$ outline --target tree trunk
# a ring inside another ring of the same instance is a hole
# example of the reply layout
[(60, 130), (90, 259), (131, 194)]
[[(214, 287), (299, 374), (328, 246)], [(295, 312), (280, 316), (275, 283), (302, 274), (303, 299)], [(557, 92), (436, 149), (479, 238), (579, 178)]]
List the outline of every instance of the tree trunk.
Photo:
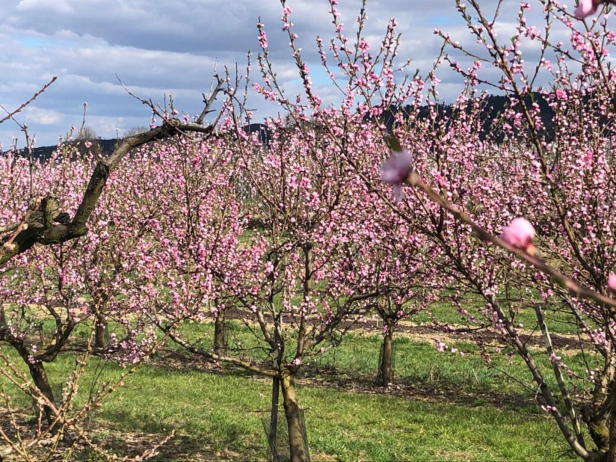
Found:
[(4, 329), (8, 328), (6, 317), (5, 309), (4, 305), (1, 305), (0, 308), (0, 329)]
[[(35, 385), (41, 392), (51, 403), (55, 404), (55, 399), (44, 368), (42, 363), (38, 362), (32, 363), (28, 362), (29, 371)], [(43, 410), (46, 419), (50, 428), (55, 418), (54, 414), (48, 405), (44, 405)], [(52, 435), (56, 433), (58, 429), (51, 428)]]
[(217, 355), (226, 355), (226, 346), (225, 317), (225, 312), (226, 311), (222, 310), (217, 313), (215, 320), (214, 347), (214, 353)]
[(598, 450), (605, 453), (610, 449), (610, 431), (608, 417), (608, 413), (602, 412), (596, 412), (595, 406), (591, 405), (581, 407), (581, 413), (582, 419), (586, 425), (589, 433)]
[(286, 370), (281, 377), (281, 384), (283, 395), (286, 420), (287, 420), (290, 452), (290, 462), (309, 462), (309, 456), (304, 443), (302, 432), (302, 424), (300, 412), (296, 396), (294, 380), (293, 375)]
[(279, 460), (277, 444), (277, 435), (278, 413), (279, 401), (280, 379), (279, 377), (274, 377), (272, 380), (272, 396), (271, 411), (269, 435), (270, 446), (272, 453), (272, 462), (278, 462)]
[(101, 315), (97, 315), (95, 322), (95, 349), (103, 350), (107, 348), (110, 336), (109, 335), (109, 329), (107, 320)]
[(383, 338), (381, 359), (377, 378), (377, 383), (382, 386), (386, 386), (391, 383), (393, 383), (394, 376), (393, 365), (393, 331), (394, 327), (392, 322), (386, 322), (387, 330)]
[(614, 378), (614, 370), (611, 354), (606, 357), (605, 367), (600, 375), (596, 377), (592, 400), (588, 405), (581, 408), (581, 415), (583, 420), (586, 424), (590, 435), (598, 450), (605, 453), (608, 452), (611, 444), (610, 429), (610, 423), (609, 419), (616, 393), (611, 384)]

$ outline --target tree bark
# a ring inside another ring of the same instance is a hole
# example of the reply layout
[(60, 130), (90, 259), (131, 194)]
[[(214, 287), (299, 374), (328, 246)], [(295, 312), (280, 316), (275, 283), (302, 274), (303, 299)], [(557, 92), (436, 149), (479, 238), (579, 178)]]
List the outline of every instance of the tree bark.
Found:
[(272, 453), (272, 462), (278, 462), (279, 460), (277, 444), (277, 433), (278, 413), (279, 401), (280, 379), (279, 377), (274, 377), (272, 380), (272, 400), (271, 407), (270, 426), (269, 433), (268, 437), (270, 442), (270, 446)]
[[(35, 385), (50, 402), (55, 404), (55, 399), (44, 368), (43, 364), (39, 362), (28, 362), (29, 371)], [(47, 405), (43, 405), (43, 410), (44, 414), (52, 433), (54, 434), (58, 431), (52, 427), (55, 417), (53, 412)]]
[(393, 363), (393, 330), (394, 328), (393, 323), (386, 321), (387, 331), (383, 338), (381, 359), (377, 378), (377, 385), (386, 386), (391, 383), (393, 383), (394, 378)]
[(225, 320), (225, 313), (223, 309), (217, 313), (215, 320), (214, 347), (214, 353), (217, 355), (224, 356), (226, 353), (227, 344), (226, 343)]
[(101, 315), (97, 315), (95, 322), (95, 349), (103, 350), (107, 348), (110, 336), (109, 335), (109, 329), (107, 320)]
[(608, 427), (608, 419), (603, 416), (593, 416), (586, 419), (585, 420), (589, 433), (598, 450), (609, 452), (613, 444), (612, 440), (613, 438), (613, 430)]
[(302, 424), (299, 406), (297, 400), (293, 374), (288, 371), (284, 371), (281, 378), (281, 386), (283, 394), (285, 413), (288, 429), (290, 453), (290, 462), (308, 462), (309, 456), (304, 443), (302, 432)]
[(606, 356), (604, 369), (596, 380), (591, 403), (582, 408), (582, 417), (587, 426), (590, 435), (598, 450), (607, 453), (610, 447), (610, 424), (609, 419), (615, 398), (616, 392), (613, 388), (614, 370), (611, 348), (608, 348)]

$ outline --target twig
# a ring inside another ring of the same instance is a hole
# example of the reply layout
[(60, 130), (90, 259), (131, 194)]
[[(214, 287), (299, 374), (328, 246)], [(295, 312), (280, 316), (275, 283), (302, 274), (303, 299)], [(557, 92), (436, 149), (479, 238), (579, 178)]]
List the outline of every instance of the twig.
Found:
[(27, 106), (31, 103), (41, 94), (47, 90), (47, 88), (57, 80), (57, 76), (55, 76), (46, 84), (27, 101), (20, 106), (15, 110), (11, 112), (6, 111), (9, 113), (4, 118), (0, 119), (0, 124), (8, 120), (13, 118), (16, 114), (20, 112)]

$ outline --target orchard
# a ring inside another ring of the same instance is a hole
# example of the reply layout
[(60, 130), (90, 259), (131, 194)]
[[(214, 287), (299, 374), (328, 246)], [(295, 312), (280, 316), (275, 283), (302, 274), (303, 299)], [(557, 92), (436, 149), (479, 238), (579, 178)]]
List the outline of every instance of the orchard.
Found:
[[(581, 0), (571, 8), (552, 0), (520, 2), (516, 17), (500, 17), (501, 2), (454, 2), (473, 45), (462, 45), (443, 30), (434, 31), (443, 47), (425, 76), (399, 55), (400, 37), (391, 18), (378, 42), (363, 36), (370, 5), (364, 2), (352, 29), (343, 23), (335, 0), (329, 0), (332, 38), (317, 38), (314, 50), (340, 96), (338, 104), (325, 104), (313, 85), (311, 71), (299, 46), (292, 3), (281, 0), (281, 24), (257, 24), (258, 55), (250, 57), (245, 70), (217, 75), (202, 112), (193, 117), (143, 99), (153, 114), (150, 130), (123, 138), (109, 155), (76, 142), (72, 128), (49, 159), (34, 158), (31, 148), (7, 150), (0, 157), (0, 431), (2, 460), (452, 460), (561, 460), (616, 461), (616, 188), (613, 146), (616, 139), (616, 72), (611, 57), (616, 35), (611, 29), (611, 2)], [(279, 83), (269, 48), (273, 30), (281, 27), (303, 91), (291, 97)], [(247, 129), (256, 120), (246, 101), (255, 96), (277, 104), (280, 115), (266, 119), (260, 131)], [(462, 83), (455, 102), (441, 100), (439, 77), (446, 69)], [(21, 110), (46, 94), (47, 86), (0, 121), (17, 120)], [(142, 438), (137, 446), (103, 436), (116, 433)], [(222, 105), (213, 122), (205, 122), (215, 99)], [(422, 412), (451, 413), (451, 420), (423, 417)], [(528, 11), (539, 11), (540, 23), (530, 24)], [(516, 422), (500, 429), (497, 416)], [(495, 110), (495, 94), (506, 103)]]

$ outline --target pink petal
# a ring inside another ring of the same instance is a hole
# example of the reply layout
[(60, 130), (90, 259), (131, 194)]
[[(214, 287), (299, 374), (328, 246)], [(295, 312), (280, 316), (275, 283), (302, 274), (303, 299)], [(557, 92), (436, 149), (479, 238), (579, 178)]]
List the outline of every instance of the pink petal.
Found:
[(574, 11), (574, 16), (580, 20), (585, 18), (593, 14), (597, 11), (597, 5), (595, 5), (593, 0), (579, 0), (579, 4)]
[(392, 184), (404, 182), (411, 173), (411, 156), (408, 150), (404, 150), (402, 151), (393, 151), (381, 166), (381, 177), (382, 181), (388, 184)]
[(534, 228), (530, 222), (523, 218), (516, 218), (506, 227), (502, 231), (501, 238), (506, 242), (514, 247), (528, 250), (532, 245), (535, 234)]

